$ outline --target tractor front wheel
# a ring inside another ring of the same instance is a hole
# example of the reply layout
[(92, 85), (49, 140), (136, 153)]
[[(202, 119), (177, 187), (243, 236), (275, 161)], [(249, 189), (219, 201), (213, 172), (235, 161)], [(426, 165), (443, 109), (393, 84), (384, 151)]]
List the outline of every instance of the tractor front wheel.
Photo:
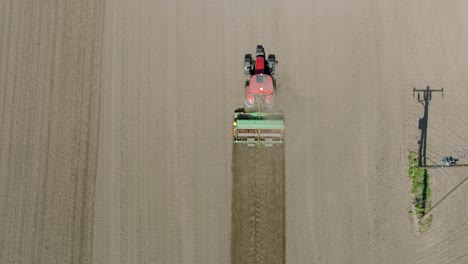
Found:
[(245, 54), (244, 63), (244, 74), (247, 75), (252, 75), (253, 71), (253, 66), (252, 55), (250, 54)]
[(268, 54), (268, 67), (269, 73), (270, 75), (274, 75), (275, 71), (276, 63), (276, 59), (274, 54), (270, 54), (269, 56)]

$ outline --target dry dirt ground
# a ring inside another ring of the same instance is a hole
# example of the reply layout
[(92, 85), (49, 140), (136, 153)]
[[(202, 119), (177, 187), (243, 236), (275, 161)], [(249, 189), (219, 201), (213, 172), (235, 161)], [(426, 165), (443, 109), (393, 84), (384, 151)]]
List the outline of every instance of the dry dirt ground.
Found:
[[(0, 8), (0, 263), (208, 263), (231, 263), (231, 212), (233, 181), (232, 171), (231, 112), (242, 103), (242, 54), (254, 52), (255, 44), (262, 44), (277, 57), (278, 102), (286, 114), (287, 140), (285, 146), (285, 263), (432, 263), (463, 264), (468, 262), (468, 183), (446, 199), (434, 213), (433, 229), (420, 236), (408, 214), (410, 206), (410, 184), (406, 171), (408, 149), (416, 149), (419, 136), (417, 123), (423, 109), (412, 96), (410, 86), (445, 87), (444, 97), (434, 95), (430, 110), (428, 157), (438, 162), (442, 156), (468, 146), (468, 50), (468, 3), (464, 1), (394, 0), (281, 1), (107, 0), (105, 5), (98, 1), (50, 1), (2, 0)], [(467, 169), (432, 170), (433, 204), (468, 175)]]
[(51, 1), (1, 0), (0, 5), (0, 263), (91, 263), (94, 214), (94, 194), (96, 177), (101, 77), (101, 55), (104, 5), (103, 1), (84, 0), (68, 1)]

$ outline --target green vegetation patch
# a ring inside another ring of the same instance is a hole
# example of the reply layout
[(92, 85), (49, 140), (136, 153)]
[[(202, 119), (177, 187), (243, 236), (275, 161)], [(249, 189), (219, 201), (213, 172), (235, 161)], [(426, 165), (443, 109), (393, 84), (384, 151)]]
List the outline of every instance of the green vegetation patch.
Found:
[[(431, 208), (431, 193), (429, 181), (429, 175), (427, 169), (423, 169), (418, 167), (418, 160), (416, 152), (411, 151), (408, 156), (409, 167), (408, 170), (408, 174), (412, 182), (411, 194), (413, 194), (413, 198), (414, 212), (410, 210), (410, 214), (414, 214), (420, 219), (424, 216), (427, 211)], [(422, 233), (428, 230), (432, 222), (432, 216), (428, 216), (424, 221), (419, 221), (419, 231)]]

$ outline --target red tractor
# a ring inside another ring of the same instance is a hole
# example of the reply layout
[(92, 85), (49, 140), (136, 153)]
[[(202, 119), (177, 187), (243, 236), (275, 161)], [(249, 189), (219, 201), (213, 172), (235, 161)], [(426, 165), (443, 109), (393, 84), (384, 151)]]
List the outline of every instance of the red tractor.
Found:
[(264, 48), (262, 45), (257, 45), (255, 61), (250, 54), (246, 54), (244, 60), (244, 73), (247, 78), (245, 86), (245, 94), (244, 103), (246, 110), (257, 107), (261, 110), (263, 105), (268, 109), (273, 108), (276, 85), (273, 77), (277, 61), (274, 54), (270, 54), (266, 60)]

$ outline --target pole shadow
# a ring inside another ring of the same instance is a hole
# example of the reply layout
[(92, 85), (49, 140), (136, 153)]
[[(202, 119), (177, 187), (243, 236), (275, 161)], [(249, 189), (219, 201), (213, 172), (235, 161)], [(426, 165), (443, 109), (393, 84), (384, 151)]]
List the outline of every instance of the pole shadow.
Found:
[[(426, 156), (427, 148), (427, 133), (429, 112), (429, 108), (430, 102), (432, 98), (432, 92), (443, 92), (443, 88), (435, 90), (430, 88), (430, 86), (427, 86), (426, 89), (419, 89), (413, 88), (413, 97), (416, 92), (418, 101), (418, 102), (422, 104), (424, 108), (424, 112), (423, 117), (419, 119), (418, 127), (421, 131), (421, 135), (418, 142), (419, 146), (418, 157), (418, 167), (427, 166), (426, 162), (427, 160)], [(426, 204), (427, 194), (429, 183), (429, 177), (426, 169), (424, 169), (423, 187), (422, 200), (422, 208), (426, 209)]]

